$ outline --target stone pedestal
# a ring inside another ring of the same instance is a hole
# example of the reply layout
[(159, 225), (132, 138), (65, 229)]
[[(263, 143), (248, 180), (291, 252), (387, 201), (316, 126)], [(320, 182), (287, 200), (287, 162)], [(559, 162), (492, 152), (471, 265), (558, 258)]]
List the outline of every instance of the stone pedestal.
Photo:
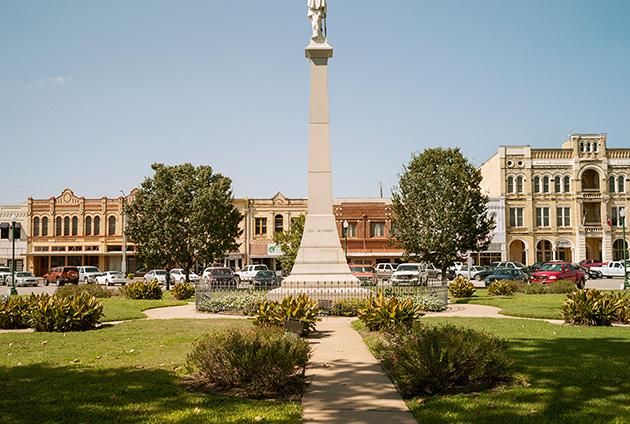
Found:
[(330, 299), (334, 300), (352, 297), (367, 297), (371, 291), (360, 288), (360, 281), (350, 273), (340, 241), (332, 206), (332, 189), (330, 147), (328, 80), (327, 65), (333, 51), (324, 38), (311, 41), (305, 52), (311, 63), (310, 99), (308, 194), (308, 212), (306, 218), (303, 237), (291, 275), (284, 280), (281, 287), (270, 292), (268, 297), (274, 301), (289, 295), (304, 293), (314, 299)]

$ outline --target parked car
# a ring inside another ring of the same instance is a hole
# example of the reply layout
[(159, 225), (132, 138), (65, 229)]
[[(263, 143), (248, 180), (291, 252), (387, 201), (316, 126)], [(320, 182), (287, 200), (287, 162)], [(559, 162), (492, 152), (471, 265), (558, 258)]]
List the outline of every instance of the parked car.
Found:
[(166, 279), (167, 271), (163, 270), (159, 269), (161, 270), (151, 270), (145, 274), (143, 278), (145, 282), (149, 282), (156, 281), (158, 282), (158, 284), (162, 285), (166, 283)]
[(11, 275), (11, 269), (7, 267), (0, 267), (0, 284), (5, 284), (5, 279), (7, 276)]
[[(186, 281), (185, 270), (180, 268), (175, 268), (170, 271), (170, 275), (171, 279), (174, 283), (182, 283)], [(189, 269), (189, 281), (192, 283), (199, 281), (200, 277), (196, 273)]]
[(507, 261), (505, 262), (499, 262), (496, 267), (497, 268), (507, 268), (524, 270), (527, 267), (523, 264), (518, 262)]
[(480, 273), (485, 272), (486, 268), (479, 266), (472, 266), (469, 270), (467, 266), (463, 266), (460, 270), (455, 271), (455, 277), (463, 277), (469, 279), (474, 279), (477, 281), (482, 281)]
[(258, 271), (264, 270), (268, 270), (267, 266), (263, 264), (258, 264), (254, 265), (249, 265), (245, 266), (242, 270), (236, 272), (235, 277), (238, 283), (242, 281), (251, 281)]
[(496, 268), (493, 273), (485, 278), (485, 286), (488, 287), (492, 282), (502, 280), (512, 280), (517, 282), (526, 283), (528, 282), (528, 278), (526, 273), (519, 269), (513, 268)]
[(214, 287), (223, 287), (236, 286), (237, 282), (236, 278), (233, 272), (230, 268), (226, 267), (214, 267), (208, 268), (204, 271), (204, 276), (203, 281), (208, 284)]
[(547, 262), (543, 261), (539, 261), (541, 262), (536, 262), (533, 264), (524, 268), (523, 271), (524, 271), (531, 277), (535, 272), (539, 272), (538, 271), (543, 264)]
[(252, 283), (254, 286), (269, 287), (275, 287), (279, 285), (281, 279), (277, 276), (275, 272), (270, 270), (262, 270), (257, 272), (253, 278)]
[(442, 276), (442, 273), (440, 269), (436, 268), (433, 264), (429, 263), (423, 263), (422, 265), (422, 269), (427, 275), (428, 279), (432, 279), (441, 280)]
[(404, 264), (400, 264), (392, 275), (391, 279), (392, 285), (427, 285), (428, 276), (425, 270), (424, 271), (421, 263), (406, 263)]
[(395, 271), (398, 265), (393, 263), (378, 263), (374, 268), (376, 276), (375, 277), (377, 282), (380, 283), (390, 280), (392, 275)]
[(376, 281), (375, 277), (374, 268), (370, 265), (365, 265), (349, 264), (350, 270), (353, 276), (359, 279), (360, 283), (363, 285), (374, 285)]
[(578, 264), (572, 264), (574, 268), (582, 271), (585, 273), (585, 277), (587, 280), (592, 279), (594, 279), (603, 278), (603, 274), (599, 271), (582, 266)]
[(98, 284), (108, 285), (107, 286), (118, 284), (125, 285), (128, 281), (121, 271), (108, 271), (95, 278)]
[(48, 286), (47, 285), (51, 283), (56, 283), (59, 287), (67, 283), (78, 284), (79, 280), (79, 272), (77, 267), (71, 266), (61, 266), (50, 269), (44, 276), (44, 285)]
[(578, 262), (578, 265), (589, 269), (594, 266), (598, 266), (597, 267), (605, 265), (606, 264), (600, 261), (601, 260), (589, 259), (585, 259), (583, 260)]
[(625, 269), (624, 267), (623, 261), (613, 261), (606, 264), (599, 266), (591, 266), (591, 270), (599, 271), (604, 276), (608, 278), (619, 277), (624, 277), (625, 273), (630, 279), (630, 261), (626, 263)]
[[(20, 271), (15, 273), (15, 286), (34, 286), (32, 287), (38, 286), (38, 279), (33, 274), (29, 272)], [(12, 284), (12, 275), (6, 276), (6, 281), (7, 285)]]
[(79, 281), (83, 281), (85, 284), (92, 283), (96, 282), (97, 277), (103, 274), (97, 267), (91, 266), (80, 266), (76, 268), (78, 268), (79, 274)]
[(571, 263), (563, 262), (550, 262), (542, 265), (539, 271), (532, 276), (532, 281), (535, 282), (549, 283), (554, 281), (565, 280), (574, 282), (579, 289), (584, 288), (585, 282), (585, 274), (583, 271), (575, 269)]

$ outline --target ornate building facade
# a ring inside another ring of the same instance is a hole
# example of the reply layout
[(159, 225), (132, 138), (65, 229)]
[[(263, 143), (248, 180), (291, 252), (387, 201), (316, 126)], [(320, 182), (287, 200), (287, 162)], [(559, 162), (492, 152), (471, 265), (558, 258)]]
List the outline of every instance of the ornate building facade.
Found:
[(505, 224), (505, 233), (495, 232), (495, 236), (504, 237), (503, 259), (529, 264), (537, 261), (560, 260), (576, 262), (585, 258), (607, 261), (621, 259), (623, 255), (622, 216), (629, 205), (630, 193), (630, 149), (606, 148), (607, 134), (573, 134), (559, 149), (534, 149), (529, 146), (500, 146), (497, 153), (480, 167), (483, 177), (482, 186), (503, 215), (499, 217)]

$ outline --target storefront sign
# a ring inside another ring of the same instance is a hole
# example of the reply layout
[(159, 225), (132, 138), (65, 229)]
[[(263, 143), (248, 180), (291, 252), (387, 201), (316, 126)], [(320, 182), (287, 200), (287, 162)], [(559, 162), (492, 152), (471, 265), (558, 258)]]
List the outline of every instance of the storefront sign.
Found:
[(267, 249), (267, 254), (270, 256), (278, 256), (282, 255), (281, 247), (275, 244), (268, 244)]
[(566, 240), (559, 240), (556, 242), (556, 246), (559, 248), (571, 248), (571, 242)]

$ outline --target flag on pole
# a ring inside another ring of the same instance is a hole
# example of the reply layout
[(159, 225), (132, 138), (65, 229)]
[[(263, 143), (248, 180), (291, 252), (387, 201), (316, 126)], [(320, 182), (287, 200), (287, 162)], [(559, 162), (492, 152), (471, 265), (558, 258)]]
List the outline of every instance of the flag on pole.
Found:
[(607, 225), (608, 223), (609, 227), (612, 227), (611, 221), (608, 215), (607, 215), (606, 219), (607, 221)]

